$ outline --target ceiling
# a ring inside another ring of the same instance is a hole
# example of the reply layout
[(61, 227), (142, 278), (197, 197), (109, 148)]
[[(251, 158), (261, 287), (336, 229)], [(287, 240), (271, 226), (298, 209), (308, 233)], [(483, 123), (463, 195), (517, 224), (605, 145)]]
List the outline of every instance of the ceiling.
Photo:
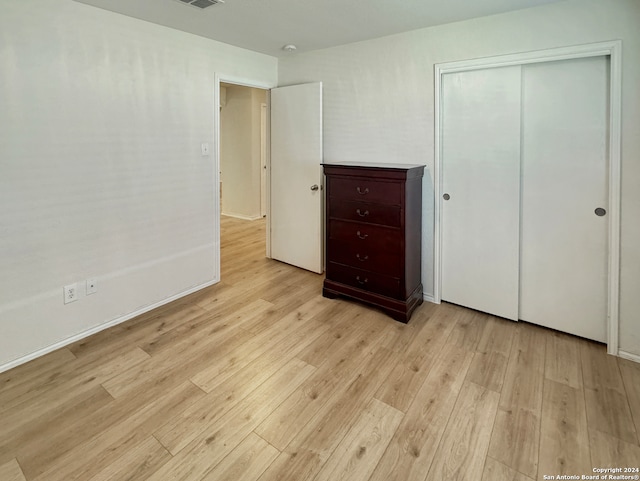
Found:
[(552, 3), (559, 0), (225, 0), (225, 3), (202, 9), (185, 4), (177, 0), (75, 0), (80, 2), (143, 20), (173, 28), (276, 57), (280, 57), (293, 54), (281, 50), (285, 44), (296, 44), (298, 53), (340, 45), (426, 27)]

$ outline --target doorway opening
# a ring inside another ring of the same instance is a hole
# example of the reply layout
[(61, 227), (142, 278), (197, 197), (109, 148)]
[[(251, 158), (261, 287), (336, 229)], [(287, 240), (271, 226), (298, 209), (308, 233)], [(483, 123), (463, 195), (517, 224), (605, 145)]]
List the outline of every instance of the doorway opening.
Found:
[[(266, 254), (267, 176), (267, 90), (263, 89), (230, 83), (219, 82), (219, 152), (220, 224), (221, 244), (231, 243), (244, 249), (242, 257), (246, 260), (264, 258)], [(222, 269), (226, 271), (228, 266), (222, 265)], [(244, 243), (243, 239), (252, 239)]]
[(220, 82), (220, 181), (221, 211), (222, 215), (248, 220), (255, 220), (266, 216), (266, 173), (267, 168), (266, 139), (266, 114), (267, 90)]

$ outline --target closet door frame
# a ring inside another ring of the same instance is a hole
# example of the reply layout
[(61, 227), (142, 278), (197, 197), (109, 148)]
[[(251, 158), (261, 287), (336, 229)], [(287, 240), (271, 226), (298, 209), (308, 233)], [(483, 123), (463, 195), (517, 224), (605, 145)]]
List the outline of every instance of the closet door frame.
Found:
[(442, 271), (441, 267), (442, 245), (441, 231), (442, 211), (442, 120), (443, 108), (442, 83), (443, 75), (450, 73), (492, 68), (608, 55), (610, 62), (609, 78), (610, 82), (609, 115), (608, 123), (609, 129), (609, 208), (607, 213), (608, 223), (608, 274), (607, 305), (607, 350), (609, 354), (619, 356), (619, 283), (620, 261), (620, 169), (621, 129), (621, 54), (622, 44), (620, 40), (611, 41), (490, 57), (445, 63), (435, 64), (434, 69), (435, 103), (434, 202), (434, 291), (433, 300), (437, 303), (441, 302), (441, 289)]

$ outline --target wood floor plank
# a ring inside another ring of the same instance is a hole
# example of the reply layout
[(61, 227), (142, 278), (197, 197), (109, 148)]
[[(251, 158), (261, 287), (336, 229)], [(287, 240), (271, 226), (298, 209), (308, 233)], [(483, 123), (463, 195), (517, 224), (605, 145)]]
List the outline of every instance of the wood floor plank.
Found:
[(638, 438), (634, 426), (630, 411), (628, 400), (625, 395), (613, 389), (609, 388), (590, 389), (586, 388), (585, 394), (588, 422), (589, 426), (601, 432), (610, 434), (629, 443), (638, 444)]
[(607, 354), (606, 349), (603, 345), (591, 342), (581, 343), (581, 355), (587, 414), (589, 427), (614, 436), (626, 442), (638, 444), (638, 437), (635, 429), (627, 395), (617, 359)]
[(87, 481), (108, 481), (112, 480), (125, 481), (144, 481), (163, 464), (167, 462), (171, 457), (167, 450), (152, 436), (149, 436), (139, 444), (128, 451), (122, 456)]
[(546, 380), (544, 386), (544, 397), (543, 402), (538, 473), (543, 474), (564, 475), (587, 474), (591, 471), (591, 462), (585, 403), (583, 391), (562, 383)]
[[(280, 305), (284, 303), (288, 303), (292, 297), (299, 297), (293, 295), (308, 286), (316, 293), (321, 292), (321, 288), (323, 276), (300, 269), (294, 269), (282, 282), (266, 284), (260, 291), (256, 293), (260, 298), (270, 302), (275, 305)], [(324, 298), (325, 303), (329, 304), (331, 300)]]
[(309, 379), (287, 399), (256, 429), (256, 433), (280, 450), (284, 450), (292, 440), (308, 422), (320, 412), (324, 412), (326, 405), (349, 385), (351, 380), (360, 375), (372, 358), (371, 354), (381, 339), (379, 333), (366, 330), (358, 330), (351, 336), (341, 339), (342, 347), (332, 358), (328, 358)]
[(362, 314), (360, 313), (356, 306), (352, 305), (343, 306), (339, 305), (333, 305), (327, 312), (327, 317), (331, 318), (334, 328), (328, 330), (307, 347), (300, 352), (298, 358), (312, 365), (318, 367), (337, 354), (343, 347), (344, 339), (353, 336), (355, 332), (361, 328), (359, 322), (348, 322)]
[(176, 328), (162, 333), (139, 345), (144, 351), (153, 356), (175, 349), (177, 345), (184, 344), (194, 339), (200, 339), (204, 336), (224, 335), (230, 331), (240, 328), (246, 323), (259, 316), (264, 312), (272, 308), (272, 304), (261, 299), (256, 299), (255, 301), (249, 302), (238, 300), (238, 304), (233, 304), (225, 307), (213, 315), (209, 313), (195, 317), (191, 321)]
[(0, 409), (2, 405), (2, 398), (3, 394), (14, 391), (19, 386), (27, 385), (26, 390), (38, 385), (50, 374), (50, 372), (75, 360), (76, 356), (67, 348), (62, 348), (23, 364), (0, 374)]
[(455, 318), (455, 322), (452, 330), (447, 342), (448, 342), (473, 352), (475, 352), (482, 335), (488, 316), (480, 312), (469, 310), (459, 306), (448, 304), (443, 305), (454, 312), (451, 313)]
[(291, 274), (280, 266), (276, 269), (271, 268), (248, 278), (245, 282), (239, 284), (235, 284), (225, 277), (224, 284), (220, 282), (220, 289), (216, 289), (218, 285), (213, 286), (207, 295), (200, 298), (196, 301), (197, 305), (215, 316), (223, 307), (228, 311), (236, 310), (245, 305), (247, 299), (255, 299), (260, 298), (253, 294), (265, 286), (269, 286), (275, 283), (286, 281)]
[[(416, 333), (412, 343), (408, 345), (406, 351), (402, 353), (387, 382), (382, 385), (376, 394), (376, 398), (406, 413), (406, 411), (428, 375), (440, 352), (455, 325), (447, 314), (445, 308), (431, 316), (428, 322)], [(446, 312), (443, 316), (438, 315), (440, 311)]]
[(290, 341), (295, 339), (301, 342), (312, 341), (315, 337), (304, 339), (304, 331), (308, 331), (309, 334), (327, 330), (327, 326), (323, 326), (311, 320), (329, 306), (322, 299), (318, 294), (312, 299), (278, 320), (271, 323), (257, 334), (249, 334), (241, 336), (236, 344), (230, 340), (225, 343), (225, 355), (219, 355), (191, 377), (192, 381), (209, 393), (217, 385), (234, 375), (254, 360), (271, 349), (284, 349), (280, 344), (284, 342), (288, 348), (292, 348)]
[[(207, 365), (211, 359), (226, 360), (225, 355), (231, 352), (243, 343), (252, 338), (251, 334), (235, 326), (231, 326), (227, 329), (221, 329), (215, 324), (211, 328), (177, 340), (169, 348), (157, 353), (139, 366), (135, 366), (123, 371), (103, 384), (105, 388), (116, 398), (120, 397), (149, 383), (156, 378), (162, 378), (173, 377), (177, 384), (190, 377)], [(179, 358), (184, 362), (175, 362)]]
[(580, 343), (578, 339), (572, 336), (563, 333), (551, 331), (547, 337), (546, 347), (545, 368), (545, 377), (550, 380), (568, 385), (573, 388), (582, 389), (582, 371), (580, 353)]
[(242, 285), (243, 290), (249, 287), (254, 291), (267, 284), (271, 284), (275, 278), (285, 278), (295, 271), (295, 267), (279, 262), (269, 262), (264, 259), (258, 259), (247, 266), (243, 266), (236, 270), (230, 269), (226, 270), (224, 274), (227, 281), (238, 286)]
[(219, 312), (215, 316), (208, 312), (202, 314), (190, 319), (186, 322), (170, 329), (153, 333), (147, 336), (137, 344), (142, 350), (150, 356), (156, 358), (164, 353), (168, 351), (175, 350), (180, 345), (184, 346), (189, 340), (200, 338), (204, 336), (215, 336), (213, 339), (227, 335), (237, 327), (229, 321), (225, 314), (232, 312), (231, 308), (229, 311)]
[(243, 402), (235, 407), (211, 424), (196, 438), (151, 476), (149, 479), (155, 481), (189, 481), (202, 478), (215, 468), (219, 462), (241, 443), (270, 412), (286, 398), (315, 371), (314, 367), (295, 358), (266, 381)]
[(91, 391), (110, 378), (126, 366), (136, 366), (150, 357), (138, 348), (133, 348), (119, 357), (101, 364), (95, 363), (84, 365), (82, 361), (73, 361), (78, 363), (76, 376), (72, 371), (68, 371), (51, 382), (43, 383), (25, 392), (16, 389), (13, 393), (15, 396), (3, 400), (5, 404), (1, 412), (0, 426), (2, 427), (0, 441), (14, 431), (23, 429), (35, 420), (58, 409), (63, 409), (68, 402), (70, 393), (77, 396), (84, 392)]
[(196, 304), (180, 302), (167, 304), (142, 315), (127, 322), (101, 332), (93, 336), (81, 340), (68, 347), (79, 359), (99, 356), (106, 357), (108, 353), (120, 349), (123, 345), (123, 336), (127, 339), (129, 345), (139, 345), (151, 337), (157, 336), (207, 312)]
[[(383, 345), (386, 348), (398, 353), (404, 353), (412, 342), (417, 332), (419, 331), (430, 321), (431, 317), (437, 313), (439, 317), (447, 316), (446, 312), (448, 311), (450, 305), (446, 303), (438, 304), (427, 302), (423, 302), (414, 312), (409, 323), (405, 323), (395, 322), (391, 323), (389, 333)], [(380, 312), (381, 319), (389, 319), (384, 313)]]
[[(287, 452), (282, 452), (257, 481), (282, 481), (290, 479), (296, 479), (308, 481), (313, 481), (324, 460), (320, 459), (320, 454), (309, 450), (303, 450), (301, 449), (291, 453)], [(285, 477), (287, 473), (292, 472), (295, 471), (297, 478), (292, 478)]]
[(395, 432), (404, 415), (402, 412), (376, 399), (372, 399), (358, 419), (323, 466), (313, 481), (367, 481), (376, 465), (376, 461), (381, 457)]
[(605, 345), (589, 341), (580, 342), (580, 350), (584, 387), (593, 390), (605, 387), (616, 390), (622, 394), (624, 391), (624, 386), (616, 358), (607, 354)]
[[(94, 412), (98, 409), (113, 405), (113, 399), (101, 386), (97, 386), (78, 395), (71, 394), (67, 399), (67, 403), (53, 413), (41, 416), (28, 425), (27, 429), (15, 432), (0, 447), (0, 462), (4, 462), (5, 456), (10, 456), (15, 453), (25, 475), (29, 480), (38, 474), (63, 445), (71, 447), (81, 444), (86, 438), (78, 429), (79, 426), (89, 423)], [(60, 443), (63, 438), (68, 443)], [(69, 436), (70, 431), (76, 435)]]
[(301, 329), (296, 333), (288, 335), (276, 348), (256, 359), (235, 376), (226, 378), (223, 382), (211, 386), (207, 395), (183, 412), (175, 416), (153, 433), (172, 454), (176, 454), (197, 437), (210, 425), (248, 396), (253, 391), (294, 358), (301, 349), (329, 327), (320, 323), (316, 323), (306, 329)]
[(640, 363), (637, 363), (619, 358), (618, 362), (625, 389), (635, 426), (636, 433), (640, 438)]
[(67, 381), (71, 381), (72, 383), (85, 382), (86, 378), (79, 382), (78, 378), (85, 377), (90, 378), (93, 371), (98, 370), (107, 371), (101, 367), (113, 361), (113, 359), (87, 363), (81, 360), (77, 360), (74, 355), (68, 354), (74, 357), (65, 362), (54, 362), (51, 370), (47, 367), (43, 369), (43, 375), (33, 378), (27, 374), (25, 382), (17, 382), (10, 388), (0, 391), (0, 413), (4, 412), (14, 407), (34, 399), (42, 395), (50, 390), (54, 390)]
[(5, 481), (26, 481), (21, 469), (16, 459), (15, 458), (3, 464), (0, 464), (0, 480)]
[(254, 481), (258, 479), (266, 469), (276, 458), (280, 453), (279, 451), (254, 433), (250, 433), (242, 442), (211, 471), (201, 481)]
[(538, 458), (540, 442), (540, 414), (518, 406), (509, 408), (499, 408), (497, 413), (489, 451), (490, 456), (513, 469), (535, 479), (538, 471)]
[(609, 468), (632, 467), (640, 467), (640, 447), (636, 444), (628, 443), (616, 437), (608, 435), (593, 429), (589, 429), (589, 438), (591, 447), (592, 467)]
[[(206, 394), (187, 380), (177, 387), (169, 390), (160, 383), (155, 390), (149, 393), (136, 392), (130, 393), (128, 397), (116, 401), (114, 406), (108, 409), (96, 410), (92, 424), (102, 428), (87, 441), (70, 449), (66, 447), (65, 438), (59, 440), (55, 449), (51, 449), (45, 453), (47, 457), (46, 470), (36, 477), (36, 481), (61, 481), (89, 479), (108, 467), (148, 438), (155, 429), (202, 397)], [(67, 437), (74, 436), (74, 431), (67, 433)]]
[(267, 470), (260, 481), (273, 481), (285, 479), (313, 479), (354, 423), (358, 415), (373, 397), (373, 393), (389, 374), (392, 368), (389, 363), (392, 353), (383, 347), (368, 353), (370, 359), (355, 378), (340, 392), (318, 410), (315, 416), (299, 429), (297, 434), (286, 447), (286, 456), (281, 455)]
[(517, 327), (511, 351), (503, 388), (501, 394), (500, 406), (503, 408), (520, 407), (539, 413), (541, 409), (545, 361), (546, 332), (541, 328), (520, 322)]
[(332, 305), (331, 300), (321, 296), (321, 283), (316, 284), (304, 283), (305, 284), (292, 286), (288, 291), (288, 295), (284, 295), (275, 298), (269, 301), (273, 304), (273, 308), (268, 310), (259, 317), (254, 318), (252, 322), (243, 325), (243, 329), (248, 330), (256, 335), (263, 331), (286, 315), (300, 308), (308, 302), (313, 301), (317, 303), (319, 310), (331, 309)]
[(492, 428), (499, 402), (499, 394), (470, 382), (464, 382), (446, 430), (441, 441), (430, 469), (426, 481), (442, 481), (451, 480), (468, 481), (481, 480), (483, 468), (490, 440)]
[(542, 402), (545, 360), (546, 330), (522, 322), (517, 325), (500, 399), (500, 407), (497, 413), (489, 450), (490, 456), (513, 469), (533, 478), (537, 476), (540, 438), (540, 421), (542, 413)]
[(487, 456), (483, 473), (482, 481), (533, 481), (533, 479), (519, 473), (505, 465), (488, 456)]
[(516, 326), (513, 322), (491, 316), (488, 318), (477, 346), (473, 362), (467, 376), (467, 380), (497, 392), (501, 391), (505, 375)]
[(433, 460), (438, 445), (443, 434), (473, 357), (471, 352), (447, 343), (441, 352), (437, 362), (414, 399), (388, 447), (372, 475), (369, 481), (423, 481)]

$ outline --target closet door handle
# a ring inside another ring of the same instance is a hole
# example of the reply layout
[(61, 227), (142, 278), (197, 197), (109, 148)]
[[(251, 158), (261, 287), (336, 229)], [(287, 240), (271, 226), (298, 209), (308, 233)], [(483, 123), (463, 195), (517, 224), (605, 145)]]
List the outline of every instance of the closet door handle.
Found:
[(449, 200), (450, 199), (450, 195), (447, 193), (446, 192), (443, 196), (444, 201), (445, 200)]
[(603, 208), (597, 207), (599, 208), (596, 208), (594, 212), (595, 212), (596, 215), (601, 217), (605, 215), (606, 215), (606, 210)]

